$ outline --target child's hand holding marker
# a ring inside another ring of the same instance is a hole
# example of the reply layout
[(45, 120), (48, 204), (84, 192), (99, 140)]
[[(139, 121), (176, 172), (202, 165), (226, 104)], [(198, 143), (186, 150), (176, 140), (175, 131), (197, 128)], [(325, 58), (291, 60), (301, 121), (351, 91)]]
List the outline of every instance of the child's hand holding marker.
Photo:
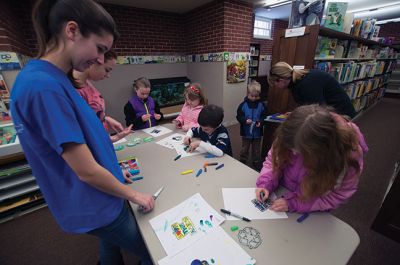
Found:
[(195, 140), (190, 142), (188, 152), (191, 152), (195, 150), (199, 147), (201, 141), (199, 140)]
[(269, 191), (267, 189), (263, 188), (257, 188), (256, 191), (256, 199), (260, 202), (264, 202), (268, 199), (269, 195)]
[(186, 136), (183, 141), (184, 146), (185, 145), (189, 145), (191, 141), (191, 138), (187, 136)]

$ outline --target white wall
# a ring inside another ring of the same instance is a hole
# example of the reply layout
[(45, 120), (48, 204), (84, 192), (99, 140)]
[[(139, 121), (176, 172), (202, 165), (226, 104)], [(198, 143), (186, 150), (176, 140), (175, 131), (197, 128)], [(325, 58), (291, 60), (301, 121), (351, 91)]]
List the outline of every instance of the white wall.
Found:
[[(247, 82), (233, 83), (227, 83), (226, 77), (227, 73), (227, 66), (226, 68), (227, 63), (225, 61), (224, 66), (224, 71), (223, 80), (224, 84), (223, 91), (223, 104), (225, 116), (224, 123), (225, 126), (229, 126), (238, 123), (236, 119), (237, 106), (241, 103), (246, 95), (247, 87)], [(248, 79), (248, 72), (247, 70), (246, 80)]]
[(271, 60), (267, 60), (263, 61), (259, 61), (259, 76), (265, 76), (269, 75), (269, 73), (271, 66)]
[(223, 74), (223, 62), (201, 62), (196, 63), (187, 63), (187, 68), (188, 78), (194, 83), (200, 83), (208, 99), (208, 103), (217, 105), (223, 107), (223, 81), (221, 77)]
[[(94, 84), (103, 96), (106, 102), (106, 114), (116, 119), (125, 125), (125, 116), (123, 112), (124, 105), (128, 102), (133, 93), (132, 86), (134, 80), (143, 76), (149, 79), (187, 76), (193, 82), (197, 82), (201, 84), (210, 103), (223, 107), (225, 115), (224, 124), (229, 125), (236, 123), (236, 111), (237, 107), (246, 95), (247, 82), (243, 82), (229, 85), (226, 81), (226, 62), (204, 62), (200, 63), (186, 63), (164, 64), (126, 65), (118, 65), (114, 67), (110, 78)], [(3, 71), (3, 75), (8, 86), (11, 88), (19, 71)]]
[(236, 111), (238, 106), (242, 101), (246, 94), (247, 83), (243, 82), (234, 84), (228, 84), (226, 80), (226, 71), (227, 62), (202, 62), (200, 63), (188, 63), (188, 78), (193, 82), (197, 82), (201, 84), (209, 100), (209, 104), (214, 104), (223, 107), (224, 111), (224, 124), (227, 126), (237, 123), (236, 118)]
[(116, 119), (125, 125), (125, 116), (123, 110), (124, 106), (133, 95), (133, 90), (132, 86), (134, 80), (140, 77), (145, 77), (149, 79), (164, 78), (187, 76), (187, 67), (186, 63), (176, 63), (172, 64), (156, 64), (134, 65), (118, 65), (114, 67), (110, 78), (95, 83), (96, 88), (100, 91), (106, 102), (106, 114)]

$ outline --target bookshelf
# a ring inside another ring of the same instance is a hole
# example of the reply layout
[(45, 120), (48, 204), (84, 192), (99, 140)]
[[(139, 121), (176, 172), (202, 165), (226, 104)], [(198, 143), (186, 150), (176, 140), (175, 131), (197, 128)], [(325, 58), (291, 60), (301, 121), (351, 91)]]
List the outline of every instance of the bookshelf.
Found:
[[(307, 69), (319, 68), (318, 63), (327, 65), (325, 71), (329, 72), (337, 78), (350, 97), (356, 110), (360, 113), (376, 103), (384, 94), (389, 79), (396, 62), (397, 55), (391, 52), (392, 46), (371, 40), (362, 38), (315, 25), (305, 27), (304, 35), (293, 37), (285, 37), (285, 30), (279, 31), (274, 39), (272, 60), (271, 65), (280, 61), (284, 61), (293, 66), (301, 66)], [(277, 89), (271, 86), (268, 91), (268, 108), (269, 114), (278, 113), (284, 113), (293, 110), (297, 105), (291, 93), (288, 89)], [(340, 44), (347, 43), (347, 47), (344, 47), (342, 54), (338, 59), (330, 54), (327, 56), (320, 56), (319, 40), (324, 37), (338, 40)], [(264, 128), (264, 132), (262, 154), (265, 157), (272, 144), (274, 131), (278, 127), (274, 124), (267, 123)], [(357, 43), (363, 53), (355, 54), (354, 50), (349, 54), (351, 44)], [(349, 70), (342, 72), (339, 67), (346, 64)], [(339, 71), (330, 71), (335, 68)]]
[[(280, 31), (274, 41), (273, 48), (272, 65), (279, 61), (284, 61), (292, 65), (300, 65), (307, 69), (312, 69), (316, 68), (328, 72), (334, 76), (348, 93), (357, 111), (360, 112), (364, 110), (382, 97), (391, 73), (395, 66), (397, 54), (393, 52), (392, 46), (382, 43), (326, 28), (316, 25), (306, 27), (304, 36), (285, 38), (285, 30)], [(269, 102), (269, 108), (271, 113), (284, 112), (289, 111), (294, 109), (296, 105), (289, 91), (279, 91), (270, 87), (268, 96)], [(344, 46), (343, 54), (337, 58), (330, 54), (325, 54), (321, 57), (320, 44), (321, 40), (327, 40), (335, 40), (334, 47), (339, 45)], [(354, 52), (355, 46), (358, 53)], [(350, 56), (354, 54), (358, 56)]]
[(259, 72), (260, 54), (260, 45), (258, 44), (250, 44), (250, 53), (249, 70), (248, 83), (249, 83), (254, 79), (255, 79), (259, 76)]

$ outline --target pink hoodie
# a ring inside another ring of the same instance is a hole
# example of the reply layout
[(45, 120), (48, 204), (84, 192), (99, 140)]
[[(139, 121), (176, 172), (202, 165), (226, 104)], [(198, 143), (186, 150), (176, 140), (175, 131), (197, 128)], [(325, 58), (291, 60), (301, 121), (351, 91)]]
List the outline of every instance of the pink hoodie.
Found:
[(184, 106), (183, 106), (181, 111), (177, 118), (175, 120), (179, 121), (182, 129), (185, 131), (187, 131), (193, 127), (199, 127), (198, 120), (198, 118), (199, 114), (203, 107), (203, 105), (199, 105), (193, 108), (189, 107), (191, 106), (185, 102)]
[[(299, 212), (324, 211), (336, 208), (340, 205), (344, 203), (356, 192), (358, 184), (358, 178), (353, 167), (348, 168), (344, 175), (332, 190), (321, 196), (313, 198), (307, 201), (303, 201), (299, 199), (301, 192), (300, 184), (307, 172), (305, 167), (303, 165), (303, 159), (301, 155), (293, 152), (290, 158), (291, 162), (282, 170), (282, 177), (278, 179), (278, 172), (273, 172), (272, 161), (272, 147), (264, 162), (263, 167), (257, 180), (256, 184), (258, 188), (265, 188), (270, 192), (271, 192), (278, 188), (279, 184), (283, 186), (288, 190), (283, 196), (288, 203), (289, 212)], [(363, 155), (369, 150), (359, 129), (354, 123), (346, 121), (348, 125), (353, 127), (357, 134), (359, 141), (359, 146), (357, 151), (354, 151), (352, 155), (356, 158), (360, 166), (360, 174), (363, 168)], [(344, 119), (340, 118), (341, 119), (340, 123), (344, 123)]]

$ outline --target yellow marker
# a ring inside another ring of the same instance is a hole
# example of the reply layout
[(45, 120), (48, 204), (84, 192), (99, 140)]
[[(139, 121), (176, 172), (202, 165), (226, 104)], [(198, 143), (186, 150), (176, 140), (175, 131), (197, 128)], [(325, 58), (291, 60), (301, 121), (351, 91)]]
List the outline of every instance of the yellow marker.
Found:
[(189, 174), (195, 172), (192, 170), (189, 170), (181, 172), (181, 175), (184, 175)]

